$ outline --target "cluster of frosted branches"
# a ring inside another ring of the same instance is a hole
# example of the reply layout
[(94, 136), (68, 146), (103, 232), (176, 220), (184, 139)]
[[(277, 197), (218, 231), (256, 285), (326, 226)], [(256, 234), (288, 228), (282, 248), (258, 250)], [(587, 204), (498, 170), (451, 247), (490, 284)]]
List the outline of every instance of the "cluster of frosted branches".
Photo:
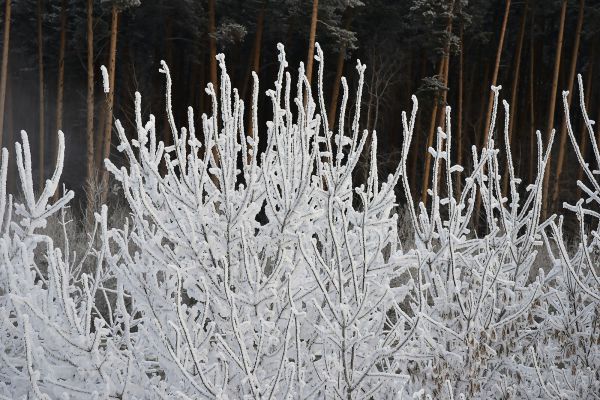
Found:
[[(8, 152), (3, 150), (0, 190), (0, 398), (242, 399), (498, 398), (591, 398), (599, 392), (599, 323), (598, 228), (584, 224), (585, 217), (600, 220), (600, 215), (581, 201), (571, 208), (581, 218), (581, 242), (574, 255), (562, 238), (561, 219), (541, 220), (543, 176), (551, 142), (544, 151), (538, 131), (537, 179), (526, 186), (514, 175), (510, 146), (506, 145), (510, 193), (502, 193), (499, 153), (492, 134), (482, 150), (472, 149), (474, 169), (464, 176), (462, 167), (453, 164), (450, 107), (431, 153), (433, 164), (428, 204), (414, 204), (405, 168), (419, 104), (414, 96), (411, 114), (402, 113), (403, 147), (396, 172), (381, 180), (376, 166), (377, 134), (359, 129), (365, 66), (357, 62), (358, 82), (353, 116), (346, 116), (350, 90), (344, 78), (338, 127), (329, 126), (323, 94), (323, 53), (317, 44), (318, 79), (315, 97), (300, 65), (296, 80), (288, 70), (284, 49), (279, 45), (279, 69), (273, 89), (267, 90), (273, 115), (263, 132), (256, 118), (260, 84), (255, 74), (249, 117), (228, 76), (223, 55), (217, 56), (221, 71), (219, 88), (207, 85), (213, 111), (198, 118), (189, 107), (186, 125), (178, 126), (171, 109), (171, 78), (166, 63), (161, 66), (166, 79), (166, 115), (172, 138), (169, 147), (157, 138), (155, 116), (143, 117), (141, 95), (135, 94), (135, 133), (128, 136), (119, 120), (115, 125), (126, 164), (120, 168), (107, 160), (106, 166), (123, 189), (131, 214), (121, 227), (108, 227), (106, 205), (96, 217), (98, 236), (83, 255), (71, 254), (66, 231), (61, 249), (44, 231), (46, 218), (61, 211), (73, 195), (69, 192), (51, 206), (48, 202), (58, 187), (64, 150), (61, 132), (56, 171), (37, 200), (34, 195), (27, 135), (15, 148), (25, 203), (16, 205), (5, 189)], [(500, 88), (494, 88), (495, 99), (490, 131), (508, 143), (509, 106), (503, 101), (504, 129), (497, 122)], [(397, 233), (399, 224), (412, 224), (416, 249), (404, 249)], [(578, 152), (592, 186), (581, 185), (591, 201), (600, 203), (600, 186)], [(355, 169), (361, 153), (371, 151), (367, 177), (357, 185)], [(485, 233), (472, 231), (477, 198), (484, 205)], [(396, 189), (407, 199), (409, 220), (398, 221)], [(538, 251), (548, 252), (553, 262), (540, 268)], [(461, 192), (455, 192), (457, 179), (463, 180)], [(591, 136), (593, 126), (582, 108)], [(248, 117), (253, 130), (244, 132)]]

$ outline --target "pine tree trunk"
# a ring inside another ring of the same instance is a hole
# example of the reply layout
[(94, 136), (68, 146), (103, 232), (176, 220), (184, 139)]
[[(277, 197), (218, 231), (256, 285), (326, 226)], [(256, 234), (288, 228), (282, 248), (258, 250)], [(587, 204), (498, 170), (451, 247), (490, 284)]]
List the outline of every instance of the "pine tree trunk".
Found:
[[(562, 3), (561, 12), (554, 65), (549, 107), (548, 110), (548, 118), (546, 126), (546, 131), (549, 138), (553, 128), (554, 122), (559, 75), (562, 50), (563, 45), (564, 31), (566, 16), (567, 4), (567, 0), (563, 0)], [(549, 185), (549, 178), (551, 161), (550, 156), (545, 168), (543, 191), (544, 195), (548, 193)], [(548, 205), (549, 202), (547, 196), (543, 203), (542, 217), (546, 217)]]
[[(573, 98), (572, 94), (574, 87), (574, 83), (576, 71), (583, 21), (584, 16), (585, 0), (579, 0), (579, 9), (576, 29), (575, 34), (575, 40), (572, 51), (568, 82), (568, 86), (569, 93), (567, 99), (569, 102)], [(561, 125), (559, 152), (557, 161), (556, 178), (552, 202), (554, 207), (556, 207), (560, 188), (560, 181), (563, 170), (565, 155), (565, 151), (567, 136), (567, 130), (566, 121), (563, 121)]]
[[(14, 137), (14, 132), (13, 117), (14, 119), (13, 108), (14, 101), (13, 92), (13, 83), (10, 81), (7, 82), (6, 95), (7, 100), (6, 103), (6, 120), (7, 142), (7, 147), (12, 148), (15, 142)], [(14, 161), (14, 157), (9, 158), (7, 186), (8, 190), (8, 193), (15, 193), (15, 182), (17, 173), (16, 166), (16, 162)]]
[[(435, 134), (437, 117), (438, 117), (438, 105), (439, 99), (435, 98), (434, 101), (427, 142), (425, 161), (425, 166), (423, 174), (421, 199), (423, 203), (426, 203), (427, 197), (427, 192), (430, 176), (431, 156), (428, 150), (433, 144)], [(446, 65), (449, 58), (449, 50), (450, 42), (448, 40), (444, 47), (444, 55), (440, 61), (437, 75), (446, 83), (447, 79), (447, 70)], [(451, 12), (447, 25), (446, 30), (448, 33), (448, 37), (450, 37), (452, 32), (453, 15)], [(445, 90), (441, 96), (445, 100), (446, 92)], [(453, 10), (454, 0), (450, 9)]]
[(87, 203), (86, 212), (86, 218), (89, 225), (92, 221), (92, 217), (95, 210), (95, 200), (94, 191), (96, 188), (96, 166), (94, 150), (94, 55), (93, 13), (93, 0), (87, 0), (87, 103), (86, 126), (86, 199)]
[[(336, 120), (337, 105), (339, 96), (341, 81), (346, 54), (346, 50), (347, 46), (345, 42), (341, 44), (336, 65), (336, 75), (333, 84), (330, 107), (328, 117), (328, 123), (331, 128), (333, 126)], [(344, 13), (343, 20), (343, 28), (347, 31), (350, 27), (353, 8), (347, 7)]]
[[(498, 76), (503, 47), (507, 24), (510, 12), (511, 0), (506, 0), (504, 15), (502, 23), (496, 55), (493, 72), (492, 74), (491, 85), (496, 86)], [(494, 133), (489, 132), (491, 126), (490, 121), (493, 107), (494, 95), (492, 91), (489, 96), (488, 107), (485, 120), (484, 121), (486, 127), (484, 139), (482, 146), (483, 147), (487, 146), (489, 135)]]
[[(60, 28), (59, 57), (58, 68), (57, 91), (56, 125), (56, 132), (51, 136), (53, 137), (52, 144), (52, 149), (53, 159), (56, 159), (58, 150), (58, 144), (57, 137), (58, 131), (63, 129), (63, 109), (64, 87), (64, 65), (66, 41), (66, 25), (67, 19), (66, 0), (62, 0), (61, 3)], [(60, 188), (54, 194), (54, 202), (58, 199)]]
[[(0, 75), (0, 148), (2, 148), (4, 125), (4, 117), (8, 71), (8, 62), (10, 38), (11, 18), (11, 0), (5, 0), (5, 14), (4, 23), (3, 42), (2, 57)], [(8, 144), (12, 146), (12, 143)]]
[[(511, 0), (506, 0), (504, 14), (499, 39), (495, 60), (494, 67), (492, 74), (491, 85), (496, 87), (503, 47), (507, 24), (510, 12)], [(481, 143), (481, 147), (487, 147), (490, 135), (493, 135), (493, 132), (490, 132), (491, 126), (491, 119), (493, 108), (494, 98), (494, 94), (492, 91), (489, 95), (489, 100), (485, 119), (483, 122), (485, 127), (485, 131), (483, 143)], [(480, 192), (477, 195), (475, 210), (475, 215), (478, 222), (480, 213), (482, 200)]]
[[(112, 131), (113, 108), (114, 104), (116, 56), (119, 12), (116, 5), (113, 5), (111, 12), (111, 31), (110, 38), (109, 61), (108, 73), (109, 77), (109, 85), (110, 89), (107, 95), (107, 102), (103, 142), (103, 159), (108, 159), (110, 155), (110, 148)], [(102, 168), (101, 197), (101, 204), (105, 204), (107, 199), (109, 175), (105, 167)]]
[[(597, 55), (598, 39), (596, 38), (592, 46), (592, 55), (591, 55), (586, 76), (585, 91), (585, 104), (589, 109), (592, 97), (591, 92), (594, 70), (594, 60)], [(579, 148), (584, 159), (587, 158), (587, 152), (588, 137), (589, 135), (586, 127), (584, 121), (581, 121), (580, 133), (581, 131)], [(584, 172), (580, 165), (579, 167), (578, 174), (578, 180), (583, 182), (584, 176)], [(577, 199), (581, 198), (581, 189), (577, 185)]]
[(536, 174), (537, 147), (536, 143), (535, 112), (535, 26), (534, 15), (532, 14), (530, 37), (530, 42), (529, 81), (529, 103), (530, 125), (530, 149), (529, 172), (530, 182), (534, 182)]
[(43, 15), (42, 4), (43, 0), (38, 0), (37, 5), (37, 35), (38, 43), (38, 65), (39, 73), (38, 77), (39, 91), (39, 141), (38, 145), (39, 157), (39, 182), (41, 186), (45, 180), (45, 112), (44, 107), (45, 103), (44, 76), (43, 47), (43, 32), (42, 19)]
[[(510, 106), (511, 116), (509, 123), (509, 142), (507, 146), (512, 149), (513, 135), (517, 112), (516, 114), (518, 98), (517, 94), (520, 75), (520, 69), (523, 45), (524, 41), (526, 24), (529, 2), (528, 0), (524, 6), (523, 13), (521, 18), (516, 52), (511, 91), (511, 102)], [(503, 182), (503, 191), (504, 195), (508, 195), (509, 173), (504, 173)]]
[[(457, 164), (463, 166), (463, 95), (464, 83), (463, 79), (464, 59), (464, 25), (461, 21), (460, 28), (460, 41), (458, 74), (457, 115), (456, 133), (457, 151)], [(460, 196), (462, 189), (462, 179), (456, 179), (456, 195)]]
[(317, 25), (318, 9), (318, 0), (313, 0), (313, 1), (310, 30), (309, 37), (309, 42), (307, 59), (306, 68), (306, 75), (309, 86), (312, 81), (312, 74), (314, 58), (314, 52), (316, 32)]

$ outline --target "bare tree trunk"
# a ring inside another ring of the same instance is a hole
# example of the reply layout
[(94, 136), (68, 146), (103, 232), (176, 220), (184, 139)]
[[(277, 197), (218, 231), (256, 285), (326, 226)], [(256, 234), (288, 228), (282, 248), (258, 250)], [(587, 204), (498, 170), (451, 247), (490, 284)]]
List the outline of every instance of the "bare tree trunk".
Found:
[[(502, 53), (507, 24), (510, 12), (511, 0), (506, 0), (504, 14), (496, 55), (492, 76), (491, 85), (495, 86), (497, 83), (497, 81)], [(494, 133), (489, 132), (490, 128), (490, 122), (492, 111), (494, 98), (494, 94), (490, 93), (489, 97), (487, 113), (486, 114), (486, 118), (484, 121), (486, 128), (485, 132), (484, 139), (482, 146), (487, 146), (489, 135)]]
[(11, 0), (5, 0), (5, 10), (4, 27), (3, 40), (2, 61), (0, 75), (0, 148), (2, 147), (3, 135), (5, 103), (8, 72), (8, 62), (10, 38), (11, 16)]
[(94, 46), (93, 41), (94, 37), (93, 28), (93, 0), (87, 0), (87, 103), (86, 126), (86, 184), (87, 188), (86, 193), (86, 199), (87, 203), (86, 212), (86, 217), (88, 224), (91, 223), (92, 217), (95, 210), (95, 197), (93, 192), (95, 188), (96, 167), (94, 152)]
[[(585, 0), (579, 0), (579, 9), (576, 29), (575, 34), (575, 40), (572, 52), (568, 81), (568, 86), (569, 94), (567, 98), (568, 101), (573, 98), (572, 94), (573, 90), (576, 71), (579, 48), (584, 16)], [(561, 126), (559, 152), (557, 161), (556, 178), (552, 201), (553, 207), (556, 207), (559, 193), (560, 183), (560, 179), (563, 171), (567, 134), (566, 121), (563, 121)]]
[[(457, 119), (456, 134), (457, 140), (457, 163), (462, 166), (463, 160), (463, 90), (464, 83), (463, 79), (464, 59), (464, 25), (461, 21), (460, 28), (460, 40), (459, 61), (458, 82)], [(462, 179), (456, 179), (456, 191), (457, 196), (460, 196), (462, 189)]]
[(312, 73), (314, 58), (314, 52), (316, 32), (318, 12), (318, 0), (313, 0), (313, 1), (310, 30), (309, 37), (309, 42), (307, 59), (306, 68), (306, 74), (308, 81), (309, 86), (312, 81)]
[[(12, 89), (13, 85), (10, 80), (8, 81), (6, 90), (7, 94), (6, 109), (6, 121), (7, 141), (7, 145), (9, 148), (13, 146), (15, 142), (14, 137), (14, 129), (13, 120), (14, 116), (13, 111), (14, 98)], [(13, 156), (9, 161), (8, 179), (7, 180), (8, 193), (15, 193), (15, 184), (17, 171), (16, 168), (16, 164)]]
[[(585, 101), (586, 107), (590, 107), (590, 102), (592, 98), (591, 94), (591, 90), (594, 71), (594, 61), (597, 54), (598, 40), (596, 37), (593, 44), (592, 55), (591, 55), (586, 76), (585, 91)], [(581, 153), (585, 160), (587, 156), (588, 132), (584, 122), (582, 120), (580, 132), (581, 132), (579, 148), (581, 149)], [(584, 174), (583, 167), (582, 169), (580, 165), (578, 172), (578, 180), (583, 182)], [(581, 189), (577, 185), (577, 199), (581, 198)]]
[[(553, 128), (556, 104), (556, 99), (557, 95), (561, 56), (562, 52), (567, 5), (567, 0), (563, 0), (562, 3), (559, 27), (553, 73), (552, 87), (550, 96), (550, 102), (548, 110), (548, 118), (546, 126), (546, 131), (549, 138)], [(551, 159), (549, 158), (545, 168), (545, 172), (543, 189), (543, 193), (547, 194), (549, 186), (549, 179)], [(548, 203), (547, 196), (543, 203), (542, 216), (545, 217), (547, 213)]]
[[(116, 5), (113, 5), (111, 12), (111, 26), (108, 73), (109, 77), (109, 87), (110, 89), (107, 95), (107, 102), (103, 142), (103, 158), (107, 160), (110, 156), (110, 148), (112, 132), (112, 126), (114, 99), (115, 87), (114, 88), (115, 79), (116, 57), (119, 12)], [(108, 187), (109, 175), (107, 169), (102, 167), (102, 181), (101, 204), (105, 204), (108, 196)]]
[[(425, 159), (425, 166), (423, 174), (421, 199), (423, 203), (426, 203), (428, 184), (430, 176), (431, 156), (428, 150), (431, 146), (432, 148), (434, 138), (438, 113), (438, 100), (437, 97), (434, 101), (427, 142), (427, 145)], [(439, 65), (438, 75), (444, 82), (446, 85), (447, 75), (447, 64), (449, 57), (449, 47), (450, 43), (449, 40), (452, 30), (453, 14), (451, 13), (448, 19), (446, 30), (448, 34), (448, 40), (444, 47), (444, 53)], [(445, 100), (446, 92), (445, 90), (441, 97)], [(453, 10), (454, 0), (450, 9)]]
[(45, 102), (44, 95), (44, 73), (43, 50), (43, 39), (42, 12), (43, 14), (42, 5), (43, 0), (38, 0), (37, 5), (37, 28), (38, 50), (38, 63), (39, 73), (38, 77), (39, 91), (39, 165), (39, 181), (41, 185), (45, 179), (45, 113), (44, 106)]
[[(511, 0), (506, 0), (504, 13), (496, 55), (492, 76), (491, 85), (496, 87), (499, 70), (503, 47), (507, 24), (510, 12)], [(491, 126), (491, 117), (493, 109), (494, 95), (492, 91), (489, 95), (489, 100), (485, 120), (483, 121), (485, 128), (484, 140), (480, 147), (486, 147), (490, 136), (494, 132), (490, 132)], [(479, 223), (479, 218), (481, 207), (481, 193), (478, 193), (477, 196), (475, 210), (475, 215), (477, 219), (477, 226)]]
[[(66, 42), (67, 5), (65, 0), (61, 0), (60, 30), (59, 59), (58, 66), (57, 100), (56, 117), (56, 132), (53, 136), (52, 151), (55, 160), (58, 151), (57, 132), (63, 129), (63, 110), (64, 88), (64, 66)], [(54, 200), (57, 201), (60, 188), (54, 194)]]
[(536, 173), (535, 168), (536, 168), (535, 161), (537, 159), (536, 154), (536, 139), (535, 116), (535, 37), (534, 35), (535, 31), (534, 24), (535, 22), (532, 14), (530, 37), (530, 43), (529, 82), (529, 103), (530, 125), (530, 153), (529, 172), (530, 182), (534, 181)]
[[(334, 125), (336, 118), (337, 105), (338, 101), (341, 81), (346, 54), (347, 46), (345, 42), (341, 44), (336, 65), (336, 75), (333, 84), (330, 107), (328, 117), (328, 121), (330, 128)], [(344, 20), (343, 27), (347, 31), (350, 27), (353, 8), (347, 7), (344, 13), (343, 20)]]
[[(515, 126), (517, 105), (518, 98), (517, 93), (520, 75), (520, 69), (521, 59), (524, 41), (526, 24), (529, 1), (527, 1), (524, 6), (523, 13), (521, 18), (516, 53), (516, 57), (514, 67), (511, 91), (511, 118), (509, 122), (509, 142), (508, 146), (512, 147), (513, 131)], [(505, 172), (503, 179), (503, 192), (506, 196), (508, 192), (509, 174)]]

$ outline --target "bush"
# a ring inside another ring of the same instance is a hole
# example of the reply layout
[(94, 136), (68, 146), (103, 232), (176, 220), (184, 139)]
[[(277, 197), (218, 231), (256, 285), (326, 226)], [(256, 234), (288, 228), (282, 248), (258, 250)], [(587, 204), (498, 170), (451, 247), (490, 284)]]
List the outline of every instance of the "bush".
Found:
[[(348, 88), (345, 79), (337, 132), (328, 125), (323, 96), (323, 54), (317, 45), (318, 79), (316, 104), (301, 66), (294, 86), (281, 45), (275, 88), (266, 92), (272, 102), (273, 116), (261, 138), (244, 132), (244, 104), (229, 81), (223, 56), (218, 57), (222, 73), (219, 94), (210, 83), (205, 90), (212, 100), (212, 114), (201, 116), (202, 136), (196, 134), (193, 110), (189, 107), (187, 126), (177, 127), (170, 107), (171, 81), (166, 63), (161, 70), (166, 76), (167, 118), (174, 139), (171, 147), (157, 140), (154, 115), (142, 122), (140, 94), (136, 94), (136, 139), (129, 139), (119, 121), (115, 124), (127, 165), (119, 168), (107, 160), (105, 164), (122, 187), (131, 214), (119, 227), (109, 227), (106, 205), (96, 217), (97, 237), (80, 257), (71, 256), (66, 233), (62, 250), (44, 230), (45, 220), (63, 208), (74, 195), (68, 191), (57, 203), (47, 205), (59, 183), (62, 159), (38, 200), (33, 194), (29, 149), (26, 133), (15, 147), (25, 202), (15, 205), (5, 191), (8, 151), (3, 150), (0, 193), (0, 335), (0, 392), (4, 398), (243, 398), (531, 398), (594, 398), (600, 390), (599, 285), (597, 266), (599, 229), (584, 230), (584, 220), (600, 216), (581, 201), (567, 208), (577, 213), (582, 225), (579, 246), (571, 252), (562, 237), (562, 217), (541, 220), (542, 182), (549, 151), (543, 151), (538, 131), (538, 177), (526, 187), (515, 175), (508, 147), (510, 193), (503, 197), (498, 155), (492, 134), (482, 150), (472, 149), (474, 169), (463, 177), (463, 168), (452, 163), (450, 108), (446, 109), (446, 125), (438, 129), (436, 149), (429, 149), (434, 161), (429, 204), (413, 204), (405, 167), (419, 104), (414, 96), (411, 114), (402, 113), (404, 143), (400, 162), (394, 173), (380, 183), (376, 160), (377, 134), (360, 130), (360, 107), (365, 66), (357, 62), (359, 82), (352, 125), (345, 128)], [(399, 185), (407, 201), (406, 219), (412, 227), (414, 248), (408, 251), (400, 241), (395, 187)], [(367, 180), (357, 186), (352, 174), (365, 147), (372, 150)], [(472, 229), (478, 195), (484, 207), (486, 233), (478, 236)], [(581, 185), (590, 201), (598, 201), (600, 185), (579, 155), (592, 186)], [(259, 132), (257, 117), (258, 78), (253, 74), (252, 132)], [(548, 252), (552, 262), (539, 268), (538, 251)], [(494, 87), (495, 101), (491, 132), (495, 132), (499, 89)], [(505, 102), (504, 138), (508, 138), (509, 105)], [(462, 192), (455, 192), (455, 180), (463, 179)], [(592, 124), (581, 105), (592, 138)]]

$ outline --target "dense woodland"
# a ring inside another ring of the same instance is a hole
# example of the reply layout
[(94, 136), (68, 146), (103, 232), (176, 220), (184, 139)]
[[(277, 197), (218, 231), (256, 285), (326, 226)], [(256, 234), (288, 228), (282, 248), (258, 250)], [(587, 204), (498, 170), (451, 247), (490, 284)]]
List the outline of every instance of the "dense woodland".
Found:
[[(575, 89), (576, 73), (582, 73), (591, 119), (600, 119), (600, 84), (593, 79), (599, 70), (600, 2), (591, 0), (329, 0), (105, 0), (5, 0), (2, 9), (2, 67), (0, 89), (0, 138), (2, 145), (10, 147), (22, 128), (32, 136), (35, 178), (48, 178), (55, 156), (57, 129), (65, 131), (67, 150), (64, 183), (81, 194), (87, 186), (87, 201), (105, 200), (110, 187), (101, 159), (109, 157), (119, 164), (115, 143), (113, 120), (118, 117), (126, 124), (134, 125), (134, 92), (143, 93), (144, 115), (165, 113), (164, 78), (159, 72), (160, 60), (165, 60), (173, 74), (173, 106), (176, 120), (184, 120), (188, 104), (194, 107), (197, 118), (211, 107), (204, 88), (218, 79), (216, 54), (224, 52), (233, 85), (248, 105), (252, 92), (251, 70), (261, 78), (277, 76), (277, 42), (283, 42), (292, 71), (304, 62), (308, 78), (315, 86), (313, 68), (314, 40), (322, 45), (326, 59), (325, 73), (326, 101), (330, 103), (328, 119), (333, 122), (340, 100), (340, 76), (346, 75), (351, 89), (357, 86), (356, 58), (367, 65), (362, 111), (365, 128), (378, 131), (380, 178), (390, 172), (398, 162), (401, 147), (400, 112), (410, 107), (410, 94), (417, 94), (420, 106), (408, 169), (416, 193), (430, 178), (430, 159), (425, 149), (433, 144), (435, 128), (444, 124), (443, 105), (452, 104), (456, 144), (454, 148), (457, 163), (469, 164), (471, 145), (481, 145), (488, 134), (492, 103), (491, 85), (502, 85), (501, 97), (511, 103), (510, 133), (518, 175), (531, 179), (535, 174), (535, 130), (540, 130), (546, 143), (553, 127), (557, 134), (545, 185), (548, 209), (558, 209), (560, 202), (578, 194), (575, 181), (583, 175), (568, 147), (560, 91)], [(578, 112), (572, 113), (583, 154), (591, 153)], [(100, 66), (105, 64), (113, 90), (104, 94)], [(268, 98), (261, 89), (259, 110), (268, 110)], [(15, 189), (16, 168), (9, 165), (9, 185)], [(172, 140), (167, 124), (160, 122), (166, 144)]]

